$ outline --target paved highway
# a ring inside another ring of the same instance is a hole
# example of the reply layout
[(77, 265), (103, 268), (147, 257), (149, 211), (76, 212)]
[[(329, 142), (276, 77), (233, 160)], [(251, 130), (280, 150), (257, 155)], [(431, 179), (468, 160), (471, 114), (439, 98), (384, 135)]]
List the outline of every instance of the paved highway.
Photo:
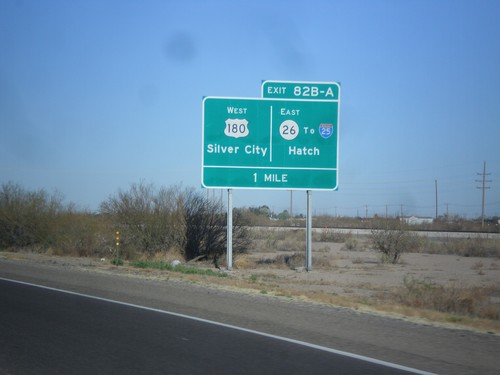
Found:
[(210, 322), (155, 310), (23, 283), (0, 279), (0, 371), (7, 374), (218, 374), (403, 374), (413, 373), (396, 366), (391, 367), (378, 363), (332, 352), (326, 348), (320, 348)]
[[(41, 366), (46, 355), (51, 365), (67, 356), (69, 365), (84, 366), (90, 361), (98, 363), (105, 373), (113, 373), (115, 368), (137, 370), (131, 362), (143, 364), (149, 360), (153, 365), (151, 373), (164, 371), (163, 364), (178, 361), (192, 367), (172, 373), (197, 373), (199, 366), (206, 363), (218, 373), (284, 373), (283, 362), (294, 364), (286, 370), (296, 373), (342, 373), (357, 355), (377, 359), (372, 361), (366, 358), (353, 366), (363, 366), (361, 373), (396, 373), (403, 370), (397, 366), (379, 367), (377, 360), (441, 374), (498, 374), (500, 346), (498, 335), (438, 327), (345, 309), (262, 295), (241, 293), (164, 278), (146, 279), (124, 272), (85, 270), (66, 266), (0, 259), (0, 278), (17, 280), (123, 302), (123, 306), (94, 298), (80, 297), (50, 290), (4, 281), (0, 286), (0, 349), (9, 345), (9, 355), (1, 354), (0, 373), (46, 373), (41, 369), (11, 369), (12, 364), (34, 363)], [(172, 319), (158, 310), (195, 317), (203, 320)], [(255, 368), (262, 359), (271, 361), (271, 370)], [(272, 337), (231, 328), (227, 325), (264, 333)], [(131, 304), (151, 308), (143, 313)], [(51, 373), (64, 373), (68, 367), (54, 369)], [(205, 330), (206, 320), (218, 322)], [(177, 346), (186, 351), (171, 356)], [(356, 354), (338, 357), (338, 351)], [(196, 349), (187, 348), (188, 343), (196, 343)], [(293, 340), (309, 343), (313, 345), (296, 344)], [(274, 336), (285, 337), (293, 341), (273, 338)], [(319, 370), (304, 366), (318, 365)], [(25, 356), (15, 361), (15, 355)], [(82, 333), (74, 327), (83, 327)], [(356, 373), (352, 368), (346, 373)], [(141, 332), (148, 332), (142, 339)], [(35, 308), (29, 304), (35, 300)]]

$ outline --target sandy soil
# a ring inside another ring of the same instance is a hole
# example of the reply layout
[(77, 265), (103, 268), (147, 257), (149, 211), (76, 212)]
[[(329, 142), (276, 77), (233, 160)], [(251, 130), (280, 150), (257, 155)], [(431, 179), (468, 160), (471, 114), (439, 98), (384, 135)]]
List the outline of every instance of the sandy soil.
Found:
[[(342, 244), (334, 243), (313, 244), (313, 268), (312, 272), (307, 272), (301, 267), (297, 267), (293, 270), (285, 266), (278, 268), (274, 265), (270, 267), (263, 265), (255, 269), (235, 269), (234, 273), (243, 277), (270, 277), (281, 284), (287, 284), (297, 290), (320, 291), (342, 295), (372, 295), (377, 292), (399, 287), (403, 287), (405, 278), (418, 280), (441, 285), (451, 285), (459, 287), (490, 287), (500, 292), (500, 259), (489, 258), (464, 257), (453, 255), (443, 255), (408, 253), (403, 255), (399, 264), (385, 264), (380, 262), (378, 253), (369, 250), (359, 251), (345, 251)], [(248, 257), (255, 261), (275, 257), (277, 254), (263, 253), (249, 253)]]

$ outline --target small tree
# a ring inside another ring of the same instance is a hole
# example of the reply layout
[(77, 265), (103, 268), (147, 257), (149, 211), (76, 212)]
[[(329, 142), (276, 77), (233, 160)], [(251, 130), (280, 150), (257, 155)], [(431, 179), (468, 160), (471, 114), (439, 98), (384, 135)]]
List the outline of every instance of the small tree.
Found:
[(388, 219), (379, 219), (374, 224), (370, 237), (373, 247), (382, 254), (382, 261), (394, 264), (398, 263), (402, 253), (407, 252), (415, 248), (418, 244), (415, 235), (407, 229), (407, 228), (403, 223), (398, 220)]
[(286, 220), (290, 219), (290, 215), (288, 211), (289, 210), (286, 210), (282, 211), (282, 212), (278, 214), (278, 219), (281, 220)]
[(184, 225), (180, 198), (182, 194), (178, 187), (156, 189), (153, 184), (147, 184), (143, 182), (137, 184), (132, 184), (128, 191), (119, 191), (117, 195), (110, 198), (101, 204), (100, 209), (102, 214), (113, 216), (117, 221), (117, 225), (123, 228), (126, 238), (125, 247), (129, 246), (145, 252), (151, 255), (158, 251), (165, 251), (173, 247), (183, 249), (185, 240)]

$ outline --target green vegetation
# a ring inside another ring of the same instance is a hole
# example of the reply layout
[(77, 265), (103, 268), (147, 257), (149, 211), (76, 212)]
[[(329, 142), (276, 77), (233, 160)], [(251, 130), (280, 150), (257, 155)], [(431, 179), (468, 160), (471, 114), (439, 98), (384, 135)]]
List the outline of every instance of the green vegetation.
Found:
[(122, 258), (118, 257), (114, 257), (111, 261), (112, 264), (116, 266), (120, 266), (124, 264), (124, 262)]
[(223, 272), (216, 272), (210, 269), (202, 269), (194, 267), (190, 267), (185, 265), (180, 264), (175, 266), (168, 262), (158, 261), (147, 260), (143, 261), (134, 261), (129, 264), (134, 267), (146, 269), (146, 268), (176, 272), (187, 274), (192, 274), (208, 276), (227, 277), (227, 274)]

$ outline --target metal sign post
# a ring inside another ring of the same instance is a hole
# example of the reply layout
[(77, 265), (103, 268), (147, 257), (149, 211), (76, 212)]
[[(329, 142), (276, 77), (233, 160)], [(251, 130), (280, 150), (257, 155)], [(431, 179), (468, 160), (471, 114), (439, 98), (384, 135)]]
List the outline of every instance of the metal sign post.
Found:
[(306, 193), (307, 195), (307, 202), (306, 225), (306, 268), (307, 272), (312, 271), (312, 191), (308, 189)]
[(232, 218), (233, 208), (232, 195), (232, 191), (233, 190), (229, 189), (227, 190), (228, 194), (228, 198), (227, 217), (227, 270), (230, 271), (232, 270), (232, 239), (233, 225)]

